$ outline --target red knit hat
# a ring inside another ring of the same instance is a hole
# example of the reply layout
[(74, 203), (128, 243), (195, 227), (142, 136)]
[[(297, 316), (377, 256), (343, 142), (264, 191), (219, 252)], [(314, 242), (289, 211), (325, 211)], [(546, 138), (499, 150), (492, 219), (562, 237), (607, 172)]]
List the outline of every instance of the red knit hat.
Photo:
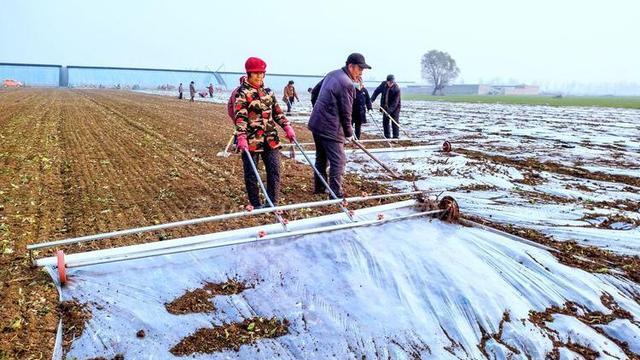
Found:
[(247, 73), (251, 73), (266, 72), (266, 64), (262, 59), (255, 57), (251, 57), (246, 60), (245, 65), (245, 69)]

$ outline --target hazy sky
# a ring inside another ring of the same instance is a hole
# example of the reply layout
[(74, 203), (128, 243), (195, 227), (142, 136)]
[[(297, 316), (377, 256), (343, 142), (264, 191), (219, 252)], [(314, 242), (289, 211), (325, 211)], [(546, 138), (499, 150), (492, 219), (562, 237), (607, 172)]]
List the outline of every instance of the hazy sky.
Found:
[(268, 71), (282, 73), (323, 74), (343, 65), (347, 55), (355, 51), (363, 53), (373, 69), (364, 76), (379, 79), (392, 72), (400, 80), (420, 81), (420, 56), (431, 49), (446, 51), (456, 59), (465, 82), (472, 83), (499, 78), (506, 81), (512, 78), (524, 82), (640, 82), (640, 0), (585, 1), (569, 0), (401, 1), (344, 1), (261, 0), (227, 1), (182, 1), (118, 0), (102, 1), (0, 0), (0, 62), (15, 62), (192, 69), (221, 69), (228, 71), (242, 71), (246, 56), (260, 56), (268, 62)]

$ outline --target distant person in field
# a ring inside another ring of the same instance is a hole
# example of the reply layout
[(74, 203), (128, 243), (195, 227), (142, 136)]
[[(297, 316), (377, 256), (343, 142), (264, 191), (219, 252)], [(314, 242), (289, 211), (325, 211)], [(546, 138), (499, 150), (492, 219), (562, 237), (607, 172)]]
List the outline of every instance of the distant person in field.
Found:
[[(352, 140), (353, 132), (351, 123), (356, 86), (361, 78), (364, 69), (372, 69), (366, 62), (363, 54), (353, 53), (348, 56), (345, 66), (329, 73), (315, 87), (312, 92), (318, 95), (311, 98), (314, 105), (307, 127), (312, 131), (316, 149), (316, 155), (315, 166), (323, 177), (327, 179), (327, 161), (329, 165), (329, 171), (328, 184), (337, 197), (345, 197), (342, 188), (342, 179), (346, 162), (344, 147), (345, 142)], [(321, 194), (325, 192), (325, 186), (319, 177), (314, 172), (314, 193)]]
[(361, 139), (361, 125), (367, 122), (366, 115), (368, 110), (372, 110), (372, 103), (368, 91), (361, 80), (356, 85), (356, 91), (353, 104), (352, 124), (354, 125), (355, 135), (357, 139)]
[(179, 99), (183, 99), (183, 85), (184, 84), (180, 83), (178, 89), (179, 95)]
[(192, 102), (196, 101), (194, 100), (196, 92), (195, 85), (194, 81), (191, 81), (189, 86), (190, 96), (190, 101)]
[(209, 95), (211, 97), (213, 97), (214, 88), (212, 84), (213, 83), (210, 83), (207, 89), (208, 89)]
[(235, 128), (237, 136), (237, 149), (242, 152), (245, 185), (250, 204), (255, 209), (263, 207), (260, 200), (257, 179), (251, 164), (252, 160), (257, 166), (260, 156), (264, 162), (267, 178), (267, 194), (275, 206), (278, 200), (280, 183), (280, 150), (281, 146), (276, 124), (283, 128), (287, 138), (291, 142), (295, 141), (296, 135), (277, 102), (274, 92), (265, 86), (264, 81), (267, 65), (261, 58), (251, 57), (245, 61), (245, 69), (247, 76), (237, 90), (235, 97)]
[(294, 100), (299, 101), (299, 99), (294, 86), (294, 81), (290, 80), (283, 90), (283, 101), (286, 103), (287, 107), (287, 115), (290, 115), (291, 110)]
[[(395, 81), (395, 76), (391, 74), (387, 76), (386, 80), (379, 85), (372, 94), (371, 101), (375, 102), (377, 96), (381, 94), (380, 107), (384, 109), (389, 115), (381, 111), (383, 114), (383, 129), (385, 138), (389, 138), (390, 133), (389, 129), (390, 121), (389, 116), (390, 114), (399, 125), (399, 117), (401, 106), (401, 92), (399, 87)], [(399, 137), (399, 127), (394, 122), (392, 125), (392, 134), (394, 139)]]

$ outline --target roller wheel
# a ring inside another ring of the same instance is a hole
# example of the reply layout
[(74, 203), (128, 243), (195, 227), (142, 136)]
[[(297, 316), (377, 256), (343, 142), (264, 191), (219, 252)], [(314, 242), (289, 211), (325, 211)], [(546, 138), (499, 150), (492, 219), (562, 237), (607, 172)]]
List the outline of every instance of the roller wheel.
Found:
[(446, 153), (450, 152), (452, 150), (452, 146), (450, 142), (445, 140), (442, 146), (442, 151)]
[(445, 211), (442, 212), (439, 217), (442, 220), (448, 222), (456, 222), (459, 218), (460, 213), (459, 212), (459, 207), (455, 199), (450, 196), (445, 196), (439, 201), (438, 208)]

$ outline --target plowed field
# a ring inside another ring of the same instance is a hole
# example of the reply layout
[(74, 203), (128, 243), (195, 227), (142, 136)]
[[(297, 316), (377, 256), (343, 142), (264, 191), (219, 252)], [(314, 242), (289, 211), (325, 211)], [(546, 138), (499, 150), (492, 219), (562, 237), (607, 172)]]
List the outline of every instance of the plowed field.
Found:
[[(25, 248), (27, 244), (238, 211), (248, 203), (244, 191), (241, 158), (236, 155), (225, 158), (216, 156), (225, 146), (233, 129), (223, 105), (183, 101), (136, 93), (116, 91), (53, 89), (19, 89), (0, 92), (0, 320), (0, 358), (50, 358), (58, 321), (57, 292), (48, 275), (32, 266)], [(271, 216), (263, 216), (83, 244), (67, 249), (72, 252), (218, 231), (275, 221)], [(311, 169), (283, 157), (282, 172), (281, 204), (324, 199), (319, 195), (312, 195)], [(364, 192), (379, 193), (389, 191), (381, 186), (348, 175), (345, 181), (345, 192), (351, 196)], [(286, 215), (291, 219), (339, 211), (329, 207)], [(301, 141), (308, 141), (312, 138), (304, 127), (295, 125)]]

